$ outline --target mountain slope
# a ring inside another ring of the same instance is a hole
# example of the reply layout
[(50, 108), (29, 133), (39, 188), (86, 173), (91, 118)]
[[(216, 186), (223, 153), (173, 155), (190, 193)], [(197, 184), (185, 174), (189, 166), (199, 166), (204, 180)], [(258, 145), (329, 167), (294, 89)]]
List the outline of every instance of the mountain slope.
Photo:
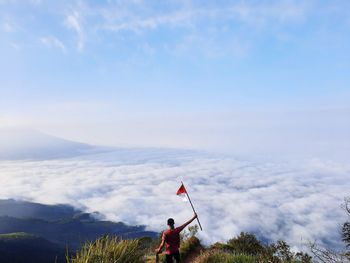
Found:
[[(144, 226), (130, 226), (120, 222), (102, 221), (95, 218), (95, 214), (83, 213), (82, 211), (74, 209), (70, 206), (66, 205), (60, 205), (52, 206), (27, 202), (11, 200), (0, 200), (0, 234), (19, 232), (26, 232), (46, 239), (63, 247), (69, 246), (69, 248), (76, 249), (84, 242), (95, 239), (103, 235), (115, 235), (126, 238), (134, 238), (146, 236), (155, 237), (158, 233), (146, 231)], [(11, 209), (7, 210), (5, 209), (11, 205)]]
[(6, 129), (0, 129), (0, 160), (9, 160), (32, 159), (47, 159), (71, 157), (88, 153), (95, 150), (97, 148), (87, 144), (79, 143), (63, 139), (33, 130), (8, 128)]
[(48, 241), (43, 238), (33, 235), (25, 233), (12, 233), (8, 234), (0, 234), (0, 262), (23, 263), (42, 263), (65, 262), (65, 249), (53, 243)]
[(29, 202), (11, 199), (7, 199), (5, 200), (0, 200), (0, 217), (5, 216), (24, 219), (27, 218), (33, 218), (40, 219), (48, 221), (55, 221), (74, 217), (76, 214), (82, 212), (68, 205), (46, 205), (38, 203)]

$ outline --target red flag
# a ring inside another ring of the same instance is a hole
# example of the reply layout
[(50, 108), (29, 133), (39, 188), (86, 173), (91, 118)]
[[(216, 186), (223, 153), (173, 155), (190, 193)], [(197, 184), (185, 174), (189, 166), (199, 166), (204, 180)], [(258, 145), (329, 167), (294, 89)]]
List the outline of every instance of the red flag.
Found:
[(181, 195), (182, 194), (187, 193), (185, 188), (183, 184), (181, 184), (181, 185), (177, 192), (176, 193), (177, 195)]
[[(180, 183), (182, 183), (180, 187), (177, 191), (176, 194), (182, 196), (184, 196), (184, 201), (185, 201), (189, 201), (193, 210), (194, 213), (196, 213), (194, 207), (188, 194), (185, 187), (182, 182)], [(197, 220), (200, 228), (202, 230), (201, 224), (200, 223), (198, 218), (197, 216)], [(186, 195), (188, 198), (188, 200), (187, 200)]]

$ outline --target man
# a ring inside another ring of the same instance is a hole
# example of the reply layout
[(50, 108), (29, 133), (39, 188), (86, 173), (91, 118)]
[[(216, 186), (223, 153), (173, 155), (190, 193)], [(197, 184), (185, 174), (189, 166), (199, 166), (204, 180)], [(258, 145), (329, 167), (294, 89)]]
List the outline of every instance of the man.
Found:
[(166, 246), (166, 262), (169, 263), (173, 263), (173, 257), (177, 263), (181, 262), (180, 261), (179, 246), (180, 248), (180, 232), (195, 219), (197, 218), (197, 214), (195, 213), (193, 217), (185, 223), (182, 225), (176, 228), (174, 228), (174, 223), (175, 225), (174, 219), (170, 218), (167, 220), (167, 224), (169, 228), (168, 230), (163, 231), (162, 237), (162, 241), (158, 249), (156, 249), (157, 254), (161, 253), (161, 252), (165, 244)]

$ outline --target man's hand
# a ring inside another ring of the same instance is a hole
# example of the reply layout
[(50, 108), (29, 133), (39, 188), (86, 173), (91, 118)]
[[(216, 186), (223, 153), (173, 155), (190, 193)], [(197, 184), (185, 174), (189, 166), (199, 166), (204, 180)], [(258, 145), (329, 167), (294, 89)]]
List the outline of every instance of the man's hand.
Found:
[(198, 217), (197, 213), (194, 213), (193, 219), (194, 217), (194, 219)]
[(154, 251), (158, 254), (159, 254), (163, 251), (161, 250), (163, 249), (159, 248)]

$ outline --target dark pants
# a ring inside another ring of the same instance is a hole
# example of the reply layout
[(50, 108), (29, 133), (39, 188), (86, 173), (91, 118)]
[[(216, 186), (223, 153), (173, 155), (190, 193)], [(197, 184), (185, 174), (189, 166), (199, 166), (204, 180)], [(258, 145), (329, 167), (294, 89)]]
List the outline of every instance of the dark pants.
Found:
[(173, 258), (174, 258), (176, 263), (179, 263), (180, 261), (180, 255), (178, 251), (172, 254), (166, 255), (166, 263), (173, 263)]

